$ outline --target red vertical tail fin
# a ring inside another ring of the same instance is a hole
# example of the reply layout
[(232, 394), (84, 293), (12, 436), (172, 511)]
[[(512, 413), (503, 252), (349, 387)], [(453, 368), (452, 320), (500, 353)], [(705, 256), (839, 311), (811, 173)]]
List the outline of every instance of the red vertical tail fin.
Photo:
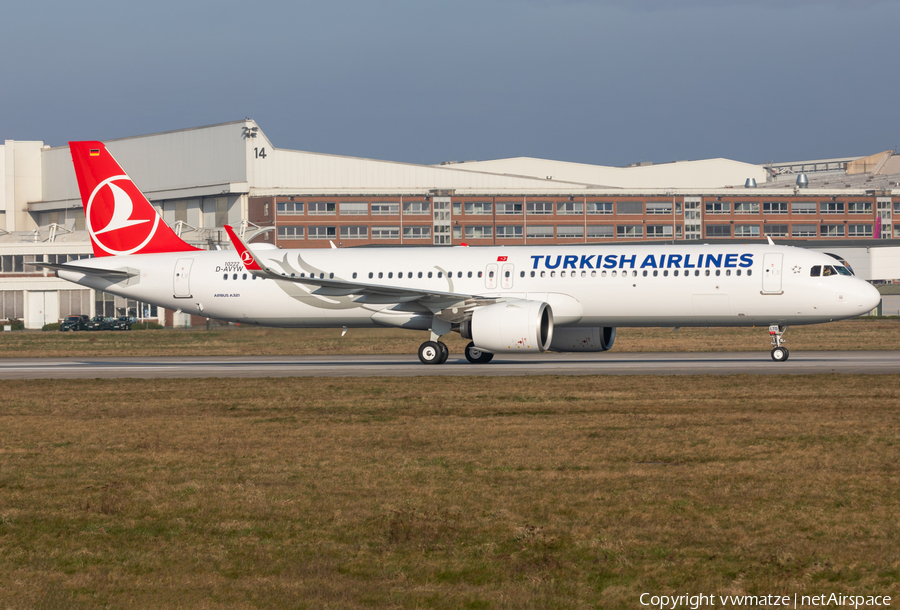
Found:
[(89, 233), (95, 256), (99, 257), (145, 253), (181, 252), (198, 250), (185, 242), (166, 224), (150, 203), (116, 161), (103, 143), (97, 141), (69, 142), (71, 153), (85, 213), (85, 225)]

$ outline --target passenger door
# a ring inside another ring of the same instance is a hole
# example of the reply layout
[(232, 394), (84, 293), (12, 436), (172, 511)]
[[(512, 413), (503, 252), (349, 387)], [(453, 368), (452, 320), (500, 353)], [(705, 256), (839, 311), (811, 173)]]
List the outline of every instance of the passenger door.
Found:
[(782, 294), (782, 268), (783, 254), (779, 253), (766, 253), (763, 258), (763, 266), (762, 289), (762, 294)]

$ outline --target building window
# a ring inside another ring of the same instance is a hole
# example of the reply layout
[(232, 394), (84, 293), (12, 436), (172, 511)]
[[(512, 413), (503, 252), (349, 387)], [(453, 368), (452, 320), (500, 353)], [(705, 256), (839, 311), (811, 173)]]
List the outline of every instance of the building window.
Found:
[(340, 229), (340, 237), (343, 239), (368, 239), (368, 226), (342, 226)]
[(336, 203), (330, 202), (313, 202), (309, 204), (308, 215), (334, 215), (336, 212)]
[(643, 214), (643, 202), (618, 202), (616, 205), (616, 211), (617, 215), (639, 215)]
[(429, 215), (431, 212), (430, 203), (426, 201), (414, 201), (412, 202), (404, 202), (403, 207), (403, 215)]
[(794, 224), (791, 228), (791, 236), (795, 238), (802, 238), (817, 237), (818, 233), (818, 226), (814, 224)]
[(863, 201), (861, 202), (849, 202), (849, 213), (854, 214), (872, 214), (872, 203)]
[(493, 233), (493, 226), (465, 226), (465, 237), (468, 239), (472, 239), (491, 238)]
[(764, 233), (765, 235), (773, 237), (783, 237), (787, 236), (788, 232), (788, 225), (764, 225), (765, 228)]
[(817, 202), (791, 202), (791, 214), (813, 214), (817, 213)]
[(557, 215), (584, 215), (584, 207), (583, 202), (568, 201), (566, 202), (557, 203)]
[(431, 239), (431, 227), (427, 226), (408, 226), (404, 227), (403, 234), (404, 238), (415, 239)]
[(612, 238), (614, 235), (614, 226), (610, 225), (588, 225), (587, 230), (587, 238)]
[(727, 214), (731, 212), (731, 203), (727, 202), (715, 201), (713, 202), (707, 202), (705, 205), (705, 210), (706, 214)]
[(735, 214), (759, 214), (759, 202), (736, 202), (734, 208)]
[(528, 238), (553, 238), (553, 227), (548, 225), (528, 225), (526, 234)]
[(498, 202), (496, 206), (496, 215), (518, 215), (522, 214), (522, 203), (506, 202)]
[(646, 214), (651, 215), (651, 214), (672, 215), (672, 202), (647, 202), (646, 207)]
[(787, 214), (788, 210), (788, 206), (787, 202), (763, 202), (763, 214)]
[(851, 237), (873, 237), (873, 224), (849, 224), (848, 235)]
[(304, 212), (304, 203), (300, 202), (279, 202), (277, 205), (277, 213), (281, 215), (302, 215)]
[(341, 202), (339, 205), (339, 211), (341, 215), (368, 215), (368, 202)]
[(465, 215), (492, 215), (492, 204), (489, 202), (466, 202), (464, 206)]
[(399, 215), (399, 203), (393, 202), (383, 203), (385, 202), (373, 202), (371, 205), (371, 215)]
[(845, 202), (827, 201), (820, 204), (821, 214), (845, 214)]
[(706, 238), (726, 238), (731, 237), (731, 225), (706, 225)]
[(617, 238), (636, 238), (643, 237), (643, 225), (616, 225), (616, 234)]
[(496, 227), (497, 232), (496, 234), (498, 239), (509, 239), (522, 238), (523, 234), (523, 228), (519, 225), (502, 225)]
[(528, 215), (534, 215), (553, 214), (553, 203), (548, 201), (549, 202), (528, 202), (526, 209)]
[(279, 226), (277, 230), (277, 235), (279, 239), (302, 239), (304, 235), (304, 226)]
[(759, 225), (742, 225), (738, 224), (740, 225), (735, 225), (734, 237), (751, 238), (758, 238), (760, 235)]
[(845, 226), (842, 224), (834, 224), (830, 225), (821, 225), (821, 237), (844, 237), (845, 233)]
[(399, 227), (393, 226), (394, 227), (382, 226), (372, 227), (372, 239), (385, 239), (398, 240), (400, 235)]
[(584, 225), (560, 225), (556, 227), (557, 238), (577, 238), (584, 239)]
[(310, 226), (308, 229), (308, 239), (332, 239), (336, 238), (337, 230), (335, 226)]
[(667, 238), (671, 239), (673, 234), (673, 227), (670, 225), (647, 225), (647, 238)]
[(613, 214), (613, 202), (587, 202), (587, 214)]

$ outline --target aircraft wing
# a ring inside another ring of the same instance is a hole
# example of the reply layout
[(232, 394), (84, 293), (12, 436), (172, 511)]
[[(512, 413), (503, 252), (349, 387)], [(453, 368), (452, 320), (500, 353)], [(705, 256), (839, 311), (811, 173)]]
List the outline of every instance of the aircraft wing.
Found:
[(300, 277), (279, 272), (266, 265), (260, 256), (252, 252), (233, 230), (231, 226), (226, 225), (225, 228), (246, 269), (252, 274), (258, 277), (291, 282), (318, 287), (312, 294), (324, 296), (339, 296), (360, 295), (356, 302), (381, 304), (418, 301), (428, 306), (441, 308), (454, 303), (464, 303), (472, 305), (496, 302), (497, 298), (483, 297), (478, 295), (412, 288), (317, 277), (312, 274), (305, 277)]
[(122, 279), (136, 276), (140, 273), (135, 270), (112, 270), (66, 264), (58, 264), (31, 262), (27, 262), (23, 264), (35, 267), (45, 269), (72, 271), (85, 274), (108, 278)]

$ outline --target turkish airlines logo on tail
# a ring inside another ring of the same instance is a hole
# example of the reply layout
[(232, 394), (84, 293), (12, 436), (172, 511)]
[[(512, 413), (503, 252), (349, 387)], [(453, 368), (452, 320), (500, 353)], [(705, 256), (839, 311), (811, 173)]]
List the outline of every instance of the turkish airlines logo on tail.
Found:
[(144, 202), (143, 196), (130, 179), (124, 175), (106, 178), (96, 186), (91, 194), (86, 207), (86, 226), (94, 242), (103, 250), (112, 255), (126, 255), (138, 252), (148, 244), (155, 234), (159, 224), (160, 217), (149, 204), (141, 205), (137, 211), (133, 201)]
[(246, 250), (241, 254), (241, 258), (244, 264), (251, 264), (254, 262), (252, 254), (248, 251)]

